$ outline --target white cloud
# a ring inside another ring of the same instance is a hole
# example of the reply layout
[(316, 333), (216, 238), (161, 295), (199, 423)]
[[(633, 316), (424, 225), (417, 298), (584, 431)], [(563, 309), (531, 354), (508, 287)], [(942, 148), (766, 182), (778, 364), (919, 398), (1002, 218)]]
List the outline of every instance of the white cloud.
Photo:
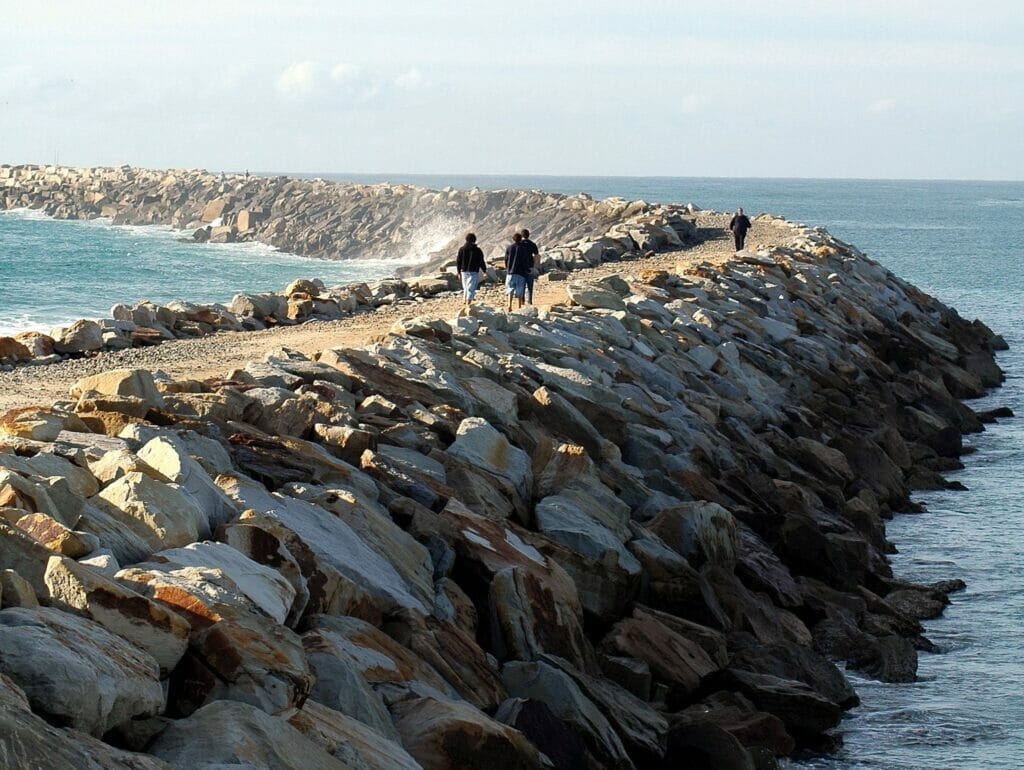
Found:
[(311, 95), (316, 89), (319, 78), (319, 66), (313, 61), (300, 61), (288, 65), (278, 76), (276, 82), (277, 90), (284, 95), (296, 98), (305, 98)]
[(890, 98), (881, 98), (869, 104), (866, 111), (871, 114), (878, 114), (892, 112), (896, 107), (898, 103), (896, 99)]
[(331, 71), (331, 79), (337, 82), (343, 82), (358, 79), (363, 73), (363, 67), (353, 63), (342, 62), (335, 65)]
[(394, 78), (394, 84), (401, 89), (410, 90), (416, 90), (427, 84), (422, 73), (419, 69), (414, 67), (402, 73)]

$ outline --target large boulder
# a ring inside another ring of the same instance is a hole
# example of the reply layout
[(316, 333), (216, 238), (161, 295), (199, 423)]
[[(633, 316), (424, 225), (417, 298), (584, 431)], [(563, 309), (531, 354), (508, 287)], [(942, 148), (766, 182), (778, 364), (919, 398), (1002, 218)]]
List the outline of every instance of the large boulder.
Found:
[(182, 567), (166, 562), (148, 562), (117, 572), (117, 580), (188, 618), (192, 628), (188, 651), (174, 673), (170, 701), (175, 712), (188, 714), (205, 704), (218, 699), (238, 700), (274, 713), (302, 702), (312, 686), (312, 677), (299, 636), (262, 612), (223, 571), (217, 569)]
[(289, 723), (310, 739), (319, 744), (333, 756), (360, 770), (422, 770), (421, 765), (401, 747), (397, 734), (392, 738), (387, 738), (361, 721), (338, 711), (329, 708), (313, 700), (307, 700), (300, 709), (293, 710), (287, 717)]
[(720, 668), (699, 643), (686, 637), (662, 623), (650, 613), (634, 612), (634, 616), (617, 622), (601, 643), (600, 649), (607, 654), (634, 658), (647, 663), (656, 680), (665, 684), (669, 689), (670, 699), (674, 702), (685, 701), (698, 690), (703, 679)]
[(77, 730), (54, 727), (32, 712), (27, 695), (11, 680), (0, 673), (0, 757), (7, 768), (63, 768), (67, 770), (173, 770), (165, 762), (150, 756), (123, 751)]
[(396, 728), (401, 736), (404, 748), (424, 767), (433, 770), (460, 770), (471, 767), (485, 767), (491, 770), (534, 770), (551, 766), (548, 762), (520, 732), (492, 719), (466, 703), (426, 696), (410, 698), (396, 703), (392, 708)]
[(448, 453), (478, 468), (488, 472), (511, 483), (522, 499), (529, 499), (532, 489), (532, 466), (529, 456), (522, 450), (514, 446), (485, 420), (481, 418), (471, 417), (462, 421), (458, 427), (456, 440), (447, 449)]
[(567, 284), (566, 291), (569, 298), (572, 302), (585, 308), (597, 308), (622, 311), (626, 309), (623, 299), (615, 292), (595, 282), (574, 281)]
[(502, 676), (511, 695), (520, 698), (537, 700), (544, 703), (557, 718), (570, 725), (583, 739), (591, 753), (600, 762), (602, 767), (613, 768), (634, 768), (618, 735), (601, 712), (583, 693), (572, 677), (555, 666), (543, 661), (532, 662), (510, 662), (503, 667)]
[(97, 736), (132, 719), (150, 717), (161, 712), (164, 700), (159, 678), (159, 667), (153, 658), (94, 622), (47, 607), (7, 609), (0, 611), (0, 672), (10, 677), (24, 690), (36, 712), (45, 715), (53, 722), (73, 727)]
[(113, 516), (139, 536), (155, 551), (170, 547), (182, 546), (209, 535), (209, 520), (194, 498), (177, 485), (164, 484), (141, 472), (130, 472), (103, 488), (94, 500)]
[(401, 608), (409, 608), (427, 615), (432, 604), (432, 594), (427, 604), (412, 590), (389, 560), (373, 549), (342, 519), (309, 502), (268, 492), (261, 486), (239, 478), (219, 477), (219, 482), (233, 501), (248, 509), (239, 522), (259, 527), (286, 545), (289, 551), (298, 558), (310, 590), (306, 613), (321, 613), (361, 614), (374, 607), (379, 616)]
[(58, 353), (82, 353), (98, 351), (104, 347), (103, 330), (99, 323), (89, 320), (78, 320), (69, 327), (51, 330), (51, 336), (55, 339), (54, 350)]
[(64, 558), (54, 556), (49, 559), (43, 576), (50, 605), (86, 617), (128, 641), (154, 658), (164, 674), (169, 673), (184, 655), (191, 627), (179, 614), (112, 580), (89, 566)]
[(152, 375), (147, 369), (116, 369), (89, 376), (77, 381), (71, 389), (71, 396), (79, 397), (86, 393), (93, 392), (114, 396), (132, 396), (143, 400), (148, 406), (159, 409), (164, 408), (164, 401), (154, 382)]
[(206, 541), (190, 544), (184, 547), (165, 550), (152, 555), (148, 562), (169, 564), (173, 567), (189, 567), (219, 570), (260, 610), (278, 623), (284, 624), (296, 595), (295, 588), (276, 570), (258, 563), (227, 544)]
[(215, 701), (186, 718), (172, 723), (160, 734), (149, 748), (151, 754), (170, 763), (176, 768), (239, 767), (280, 770), (351, 770), (352, 766), (328, 753), (322, 745), (304, 735), (284, 719), (266, 713), (247, 704), (228, 701)]
[(219, 488), (204, 468), (190, 456), (182, 441), (170, 434), (153, 437), (138, 452), (139, 459), (179, 486), (193, 498), (205, 515), (207, 526), (200, 529), (200, 533), (212, 530), (235, 517), (239, 511), (237, 507)]

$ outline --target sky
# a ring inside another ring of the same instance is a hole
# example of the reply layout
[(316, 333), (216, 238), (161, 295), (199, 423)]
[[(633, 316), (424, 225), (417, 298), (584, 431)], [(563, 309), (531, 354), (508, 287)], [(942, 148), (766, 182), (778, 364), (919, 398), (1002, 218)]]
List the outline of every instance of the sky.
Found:
[(80, 2), (0, 0), (0, 163), (112, 165), (291, 172), (956, 179), (1024, 179), (1024, 13), (1019, 0), (850, 0), (734, 0), (722, 3), (646, 0), (432, 2), (428, 0), (298, 2)]

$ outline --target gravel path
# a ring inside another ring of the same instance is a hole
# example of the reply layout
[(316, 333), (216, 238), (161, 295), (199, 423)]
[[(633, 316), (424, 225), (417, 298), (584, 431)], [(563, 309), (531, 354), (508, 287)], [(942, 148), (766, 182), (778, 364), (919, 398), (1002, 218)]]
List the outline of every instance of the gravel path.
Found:
[[(0, 373), (0, 412), (13, 408), (36, 404), (48, 404), (66, 397), (70, 386), (82, 377), (110, 369), (129, 367), (163, 371), (175, 378), (205, 379), (219, 376), (252, 360), (260, 360), (269, 350), (284, 346), (309, 354), (331, 347), (359, 347), (388, 332), (397, 319), (424, 314), (453, 317), (461, 305), (461, 297), (453, 292), (424, 300), (387, 306), (334, 321), (318, 321), (255, 332), (226, 332), (200, 338), (168, 342), (158, 346), (103, 353), (91, 358), (74, 359), (51, 365), (19, 367), (12, 372)], [(705, 216), (696, 221), (705, 240), (692, 247), (639, 260), (607, 263), (598, 267), (571, 273), (570, 280), (596, 278), (636, 268), (674, 270), (679, 263), (723, 262), (733, 255), (731, 236), (724, 228), (727, 220), (720, 216)], [(747, 249), (753, 251), (763, 246), (783, 245), (792, 240), (794, 231), (784, 224), (757, 222), (747, 239)], [(542, 275), (535, 288), (535, 305), (547, 305), (566, 301), (565, 282), (547, 282)], [(502, 308), (506, 299), (500, 287), (487, 287), (478, 292), (478, 302)]]

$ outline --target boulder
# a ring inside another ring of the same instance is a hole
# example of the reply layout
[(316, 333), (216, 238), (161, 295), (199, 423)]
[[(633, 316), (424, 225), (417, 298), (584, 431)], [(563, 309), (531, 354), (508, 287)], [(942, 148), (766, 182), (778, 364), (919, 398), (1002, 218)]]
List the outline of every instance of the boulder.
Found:
[(66, 427), (69, 419), (67, 415), (51, 409), (45, 409), (37, 407), (24, 407), (11, 410), (0, 416), (0, 436), (6, 436), (44, 442), (53, 442)]
[(177, 485), (162, 483), (140, 472), (130, 472), (105, 487), (93, 500), (147, 543), (153, 551), (169, 547), (182, 546), (209, 535), (209, 522), (206, 514), (199, 506), (194, 498)]
[(566, 285), (567, 295), (572, 302), (585, 308), (598, 308), (610, 310), (622, 311), (626, 309), (623, 299), (615, 292), (597, 283), (578, 281), (573, 281)]
[(141, 399), (151, 408), (164, 409), (163, 399), (154, 382), (152, 375), (148, 370), (138, 369), (117, 369), (86, 377), (78, 381), (71, 389), (71, 396), (77, 398), (88, 392), (97, 392), (105, 395), (120, 396), (131, 396)]
[(147, 751), (153, 755), (168, 762), (176, 768), (250, 767), (280, 770), (351, 770), (352, 766), (328, 753), (319, 742), (307, 737), (281, 717), (273, 716), (247, 704), (229, 701), (216, 701), (197, 711), (188, 718), (173, 722), (156, 739)]
[(153, 658), (90, 620), (46, 607), (0, 609), (0, 672), (9, 677), (22, 688), (36, 712), (47, 716), (52, 722), (73, 727), (98, 737), (128, 720), (153, 716), (162, 710), (164, 699), (159, 680), (159, 667)]
[(396, 728), (401, 736), (404, 748), (424, 767), (433, 770), (460, 770), (471, 767), (485, 767), (491, 770), (535, 770), (552, 766), (521, 733), (489, 717), (465, 703), (425, 696), (408, 698), (395, 704), (392, 708)]
[(138, 451), (138, 458), (177, 485), (193, 499), (203, 513), (206, 525), (199, 528), (200, 534), (214, 530), (218, 526), (231, 520), (239, 513), (237, 506), (223, 493), (203, 467), (189, 455), (185, 445), (172, 434), (154, 437)]
[(55, 353), (82, 353), (98, 351), (104, 347), (103, 329), (97, 322), (89, 320), (79, 320), (66, 329), (55, 329), (51, 331), (51, 336), (55, 339), (54, 348)]
[(394, 738), (387, 738), (361, 721), (338, 711), (328, 708), (312, 699), (306, 701), (302, 707), (282, 716), (286, 716), (289, 723), (304, 735), (320, 745), (331, 755), (353, 767), (368, 770), (422, 770), (420, 765), (401, 747), (396, 733)]
[(30, 360), (35, 356), (26, 345), (14, 338), (6, 336), (0, 336), (0, 361), (5, 361), (18, 362)]
[(494, 651), (500, 660), (532, 661), (547, 653), (565, 658), (581, 669), (591, 671), (595, 666), (595, 656), (584, 632), (581, 609), (577, 603), (567, 604), (552, 590), (552, 586), (538, 573), (523, 566), (510, 566), (499, 570), (493, 577), (489, 598), (491, 639)]
[(618, 735), (598, 708), (585, 696), (576, 683), (568, 674), (544, 661), (531, 662), (511, 662), (504, 665), (501, 676), (513, 697), (542, 701), (558, 719), (570, 725), (583, 740), (592, 755), (600, 762), (602, 767), (613, 768), (634, 768)]
[(511, 483), (523, 499), (529, 499), (532, 489), (532, 470), (530, 458), (524, 451), (514, 446), (485, 420), (473, 416), (462, 421), (458, 427), (456, 440), (448, 447), (447, 452), (455, 457)]
[(320, 612), (352, 614), (366, 613), (372, 606), (378, 616), (406, 607), (427, 615), (433, 599), (432, 592), (420, 599), (389, 560), (370, 547), (348, 523), (312, 503), (268, 492), (258, 485), (238, 479), (221, 478), (228, 495), (243, 507), (254, 510), (241, 517), (242, 521), (265, 530), (284, 544), (298, 560), (310, 590), (306, 612), (312, 614)]
[(698, 690), (704, 678), (721, 668), (699, 644), (669, 628), (651, 615), (646, 613), (635, 613), (635, 617), (621, 619), (600, 643), (600, 650), (606, 654), (636, 658), (647, 663), (656, 680), (668, 686), (670, 698), (676, 702), (685, 701)]
[(27, 695), (11, 680), (0, 673), (0, 754), (7, 768), (63, 768), (67, 770), (172, 770), (169, 764), (153, 757), (119, 750), (83, 732), (54, 727), (32, 712)]
[(169, 700), (174, 713), (188, 714), (205, 704), (218, 699), (238, 700), (273, 713), (303, 702), (312, 684), (312, 676), (298, 636), (266, 615), (219, 569), (181, 567), (165, 562), (148, 562), (125, 569), (117, 574), (118, 581), (187, 618), (192, 628), (187, 653), (174, 672)]
[(739, 550), (739, 539), (735, 520), (730, 512), (717, 503), (699, 501), (679, 504), (665, 509), (646, 526), (667, 545), (685, 558), (692, 566), (697, 567), (707, 563), (732, 569), (735, 564)]
[(283, 624), (289, 615), (296, 593), (294, 587), (277, 571), (254, 561), (229, 545), (207, 541), (190, 544), (182, 548), (168, 549), (152, 555), (148, 562), (163, 563), (177, 567), (192, 567), (218, 570), (234, 584), (256, 607), (278, 623)]
[(172, 670), (185, 653), (191, 626), (180, 615), (120, 584), (87, 565), (66, 558), (51, 557), (47, 563), (44, 579), (50, 605), (86, 617), (121, 637), (156, 660), (165, 675)]

